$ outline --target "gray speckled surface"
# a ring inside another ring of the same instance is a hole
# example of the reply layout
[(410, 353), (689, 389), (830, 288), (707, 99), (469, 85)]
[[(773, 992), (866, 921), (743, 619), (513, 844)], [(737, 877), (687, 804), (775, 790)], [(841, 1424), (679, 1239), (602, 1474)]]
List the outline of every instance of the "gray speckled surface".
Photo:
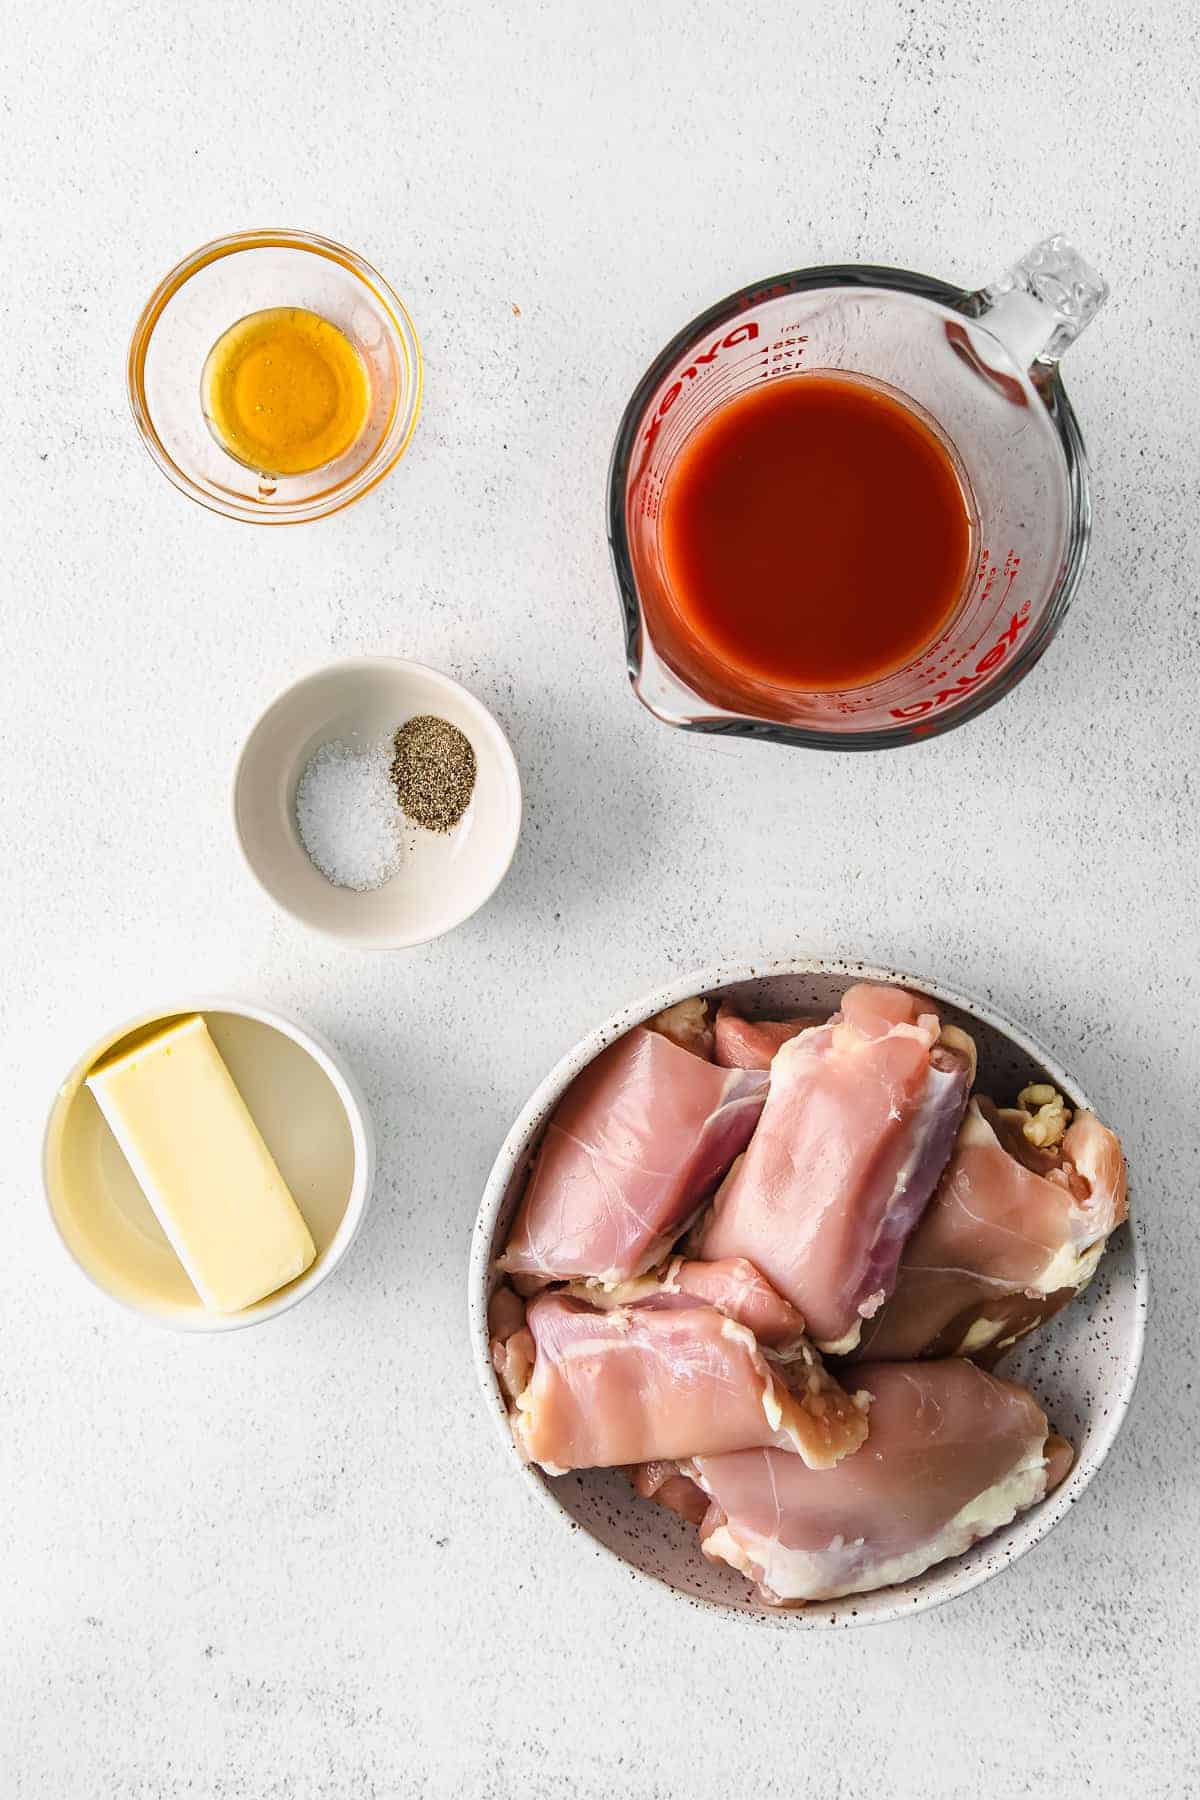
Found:
[[(0, 1789), (5, 1795), (280, 1800), (282, 1796), (724, 1796), (782, 1785), (808, 1795), (1185, 1795), (1200, 1786), (1194, 1687), (1198, 1507), (1194, 1357), (1198, 904), (1196, 435), (1194, 9), (1184, 4), (851, 4), (839, 7), (342, 5), (56, 8), (19, 0), (4, 19), (0, 705), (5, 1137), (0, 1274)], [(845, 1635), (784, 1637), (694, 1611), (575, 1548), (514, 1482), (477, 1399), (461, 1297), (472, 1218), (493, 1153), (528, 1091), (580, 1032), (672, 971), (724, 958), (813, 950), (924, 968), (1028, 1023), (1125, 1134), (1157, 1279), (1148, 1353), (1131, 1424), (1075, 1514), (1014, 1571), (926, 1619)], [(964, 732), (887, 760), (816, 758), (668, 733), (629, 698), (603, 537), (603, 478), (616, 416), (648, 357), (702, 304), (771, 269), (860, 255), (969, 281), (990, 275), (1047, 229), (1065, 227), (1113, 282), (1113, 301), (1071, 355), (1068, 382), (1093, 459), (1096, 536), (1082, 592), (1062, 637), (1014, 697)], [(41, 1117), (60, 1072), (103, 1025), (182, 987), (256, 994), (310, 1018), (351, 1056), (377, 1113), (382, 1167), (374, 1208), (346, 1268), (301, 1308), (259, 1331), (181, 1342), (111, 1310), (66, 1268), (40, 1211), (36, 1156)], [(147, 288), (188, 247), (230, 226), (271, 221), (323, 229), (374, 259), (410, 302), (429, 363), (425, 411), (406, 463), (362, 506), (311, 529), (256, 534), (190, 508), (148, 464), (124, 412), (123, 347)], [(528, 801), (522, 848), (498, 898), (455, 937), (404, 957), (345, 954), (275, 915), (241, 870), (228, 822), (228, 779), (241, 734), (269, 696), (306, 667), (362, 649), (415, 654), (473, 685), (512, 733)]]

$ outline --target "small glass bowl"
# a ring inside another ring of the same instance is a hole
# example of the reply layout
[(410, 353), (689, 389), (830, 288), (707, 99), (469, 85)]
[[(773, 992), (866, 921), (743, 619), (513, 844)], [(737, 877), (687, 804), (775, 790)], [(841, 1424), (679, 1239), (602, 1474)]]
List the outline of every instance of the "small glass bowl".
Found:
[[(176, 266), (154, 291), (134, 330), (128, 357), (128, 392), (135, 422), (154, 461), (177, 488), (209, 509), (254, 524), (286, 524), (315, 520), (346, 507), (383, 479), (408, 447), (418, 416), (422, 385), (422, 355), (408, 311), (382, 277), (352, 251), (312, 233), (286, 230), (254, 230), (233, 234), (200, 247)], [(260, 309), (283, 305), (308, 308), (331, 321), (354, 343), (369, 368), (374, 396), (367, 425), (353, 445), (335, 461), (303, 475), (263, 477), (234, 460), (212, 437), (201, 409), (201, 375), (209, 350), (231, 323)]]

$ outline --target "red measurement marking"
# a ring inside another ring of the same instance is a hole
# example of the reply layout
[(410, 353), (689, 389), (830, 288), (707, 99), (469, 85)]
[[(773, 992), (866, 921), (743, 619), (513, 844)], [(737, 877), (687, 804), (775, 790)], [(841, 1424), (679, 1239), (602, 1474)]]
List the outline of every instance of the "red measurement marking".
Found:
[[(950, 686), (941, 690), (933, 697), (890, 709), (891, 716), (900, 720), (914, 720), (963, 697), (1004, 661), (1030, 621), (1030, 606), (1027, 600), (1010, 618), (1008, 625), (975, 666), (974, 672), (960, 677)], [(1011, 574), (1006, 561), (1009, 591), (1015, 578), (1020, 558), (1011, 558)]]
[(759, 334), (759, 326), (753, 322), (747, 322), (714, 341), (707, 351), (696, 356), (694, 362), (683, 370), (681, 375), (665, 392), (643, 437), (644, 453), (648, 455), (667, 413), (679, 398), (685, 383), (696, 379), (702, 368), (713, 363), (721, 350), (733, 347), (740, 343), (753, 341)]

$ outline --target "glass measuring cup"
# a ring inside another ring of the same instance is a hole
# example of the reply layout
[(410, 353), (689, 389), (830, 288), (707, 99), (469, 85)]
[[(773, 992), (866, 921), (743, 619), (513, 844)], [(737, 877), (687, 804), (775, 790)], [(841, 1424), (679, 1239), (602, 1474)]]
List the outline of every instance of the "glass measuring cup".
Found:
[[(912, 742), (960, 725), (1002, 697), (1038, 661), (1064, 617), (1081, 574), (1091, 531), (1083, 441), (1059, 375), (1058, 360), (1107, 299), (1108, 288), (1061, 235), (1045, 239), (996, 281), (973, 293), (917, 273), (867, 265), (837, 265), (793, 272), (736, 292), (685, 327), (652, 364), (630, 401), (618, 431), (609, 475), (609, 541), (624, 613), (629, 672), (637, 695), (657, 717), (685, 729), (762, 737), (811, 747), (865, 750)], [(843, 371), (892, 391), (937, 431), (957, 467), (973, 516), (974, 558), (957, 605), (938, 635), (903, 667), (863, 687), (812, 693), (776, 686), (723, 665), (691, 629), (671, 590), (658, 532), (663, 491), (675, 460), (691, 433), (721, 405), (754, 385), (810, 371)]]

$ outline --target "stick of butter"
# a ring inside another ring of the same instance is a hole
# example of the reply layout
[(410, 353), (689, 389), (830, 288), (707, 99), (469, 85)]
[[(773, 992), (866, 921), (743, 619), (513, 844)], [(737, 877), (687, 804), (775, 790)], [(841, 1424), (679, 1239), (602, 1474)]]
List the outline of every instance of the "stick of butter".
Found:
[(100, 1065), (85, 1079), (159, 1222), (207, 1309), (224, 1314), (240, 1311), (299, 1276), (317, 1255), (311, 1235), (203, 1020), (199, 1015), (182, 1019)]

